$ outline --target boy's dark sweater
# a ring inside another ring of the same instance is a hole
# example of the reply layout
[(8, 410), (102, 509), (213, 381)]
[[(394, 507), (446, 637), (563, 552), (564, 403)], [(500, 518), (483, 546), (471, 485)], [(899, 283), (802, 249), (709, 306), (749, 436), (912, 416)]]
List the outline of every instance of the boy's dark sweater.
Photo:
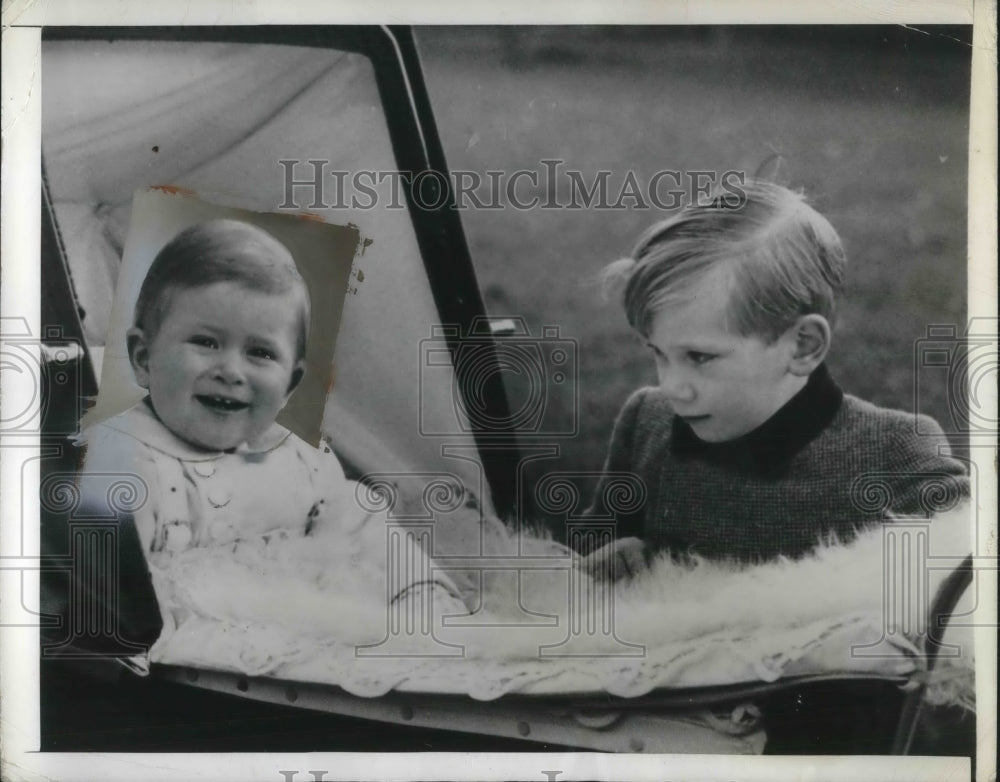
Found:
[[(616, 518), (616, 537), (639, 536), (654, 548), (694, 553), (713, 558), (731, 557), (743, 561), (763, 561), (782, 555), (798, 557), (834, 533), (841, 541), (853, 538), (858, 528), (884, 520), (888, 514), (925, 516), (950, 508), (969, 495), (969, 481), (964, 464), (950, 456), (943, 433), (932, 419), (896, 411), (878, 407), (842, 392), (823, 365), (812, 374), (806, 386), (771, 418), (755, 430), (734, 441), (714, 444), (700, 441), (684, 421), (676, 419), (664, 395), (656, 388), (640, 389), (626, 403), (615, 424), (611, 445), (591, 515)], [(607, 503), (613, 502), (615, 474), (634, 474), (645, 486), (645, 502), (638, 508), (616, 513)]]

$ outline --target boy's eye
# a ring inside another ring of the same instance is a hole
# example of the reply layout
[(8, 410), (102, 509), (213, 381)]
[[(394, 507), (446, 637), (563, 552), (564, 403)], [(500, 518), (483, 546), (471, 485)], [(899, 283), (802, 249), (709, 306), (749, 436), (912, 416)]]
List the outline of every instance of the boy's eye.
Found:
[(267, 360), (274, 360), (276, 356), (275, 352), (267, 348), (261, 347), (253, 347), (248, 350), (248, 355), (253, 358)]
[(213, 348), (217, 347), (217, 342), (214, 338), (204, 335), (194, 335), (189, 340), (190, 343), (197, 346), (207, 348)]
[(716, 357), (712, 354), (695, 351), (689, 351), (687, 355), (690, 361), (695, 364), (704, 364)]

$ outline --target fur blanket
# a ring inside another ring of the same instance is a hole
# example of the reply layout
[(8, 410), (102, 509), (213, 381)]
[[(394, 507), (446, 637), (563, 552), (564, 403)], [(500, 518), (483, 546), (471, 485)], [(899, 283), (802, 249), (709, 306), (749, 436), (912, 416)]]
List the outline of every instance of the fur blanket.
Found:
[[(662, 687), (686, 687), (768, 681), (801, 674), (862, 672), (913, 678), (925, 675), (921, 653), (927, 613), (938, 585), (970, 549), (970, 513), (958, 510), (929, 522), (900, 522), (867, 531), (848, 544), (829, 540), (805, 558), (751, 566), (696, 560), (681, 565), (664, 555), (631, 581), (606, 586), (592, 581), (575, 568), (571, 552), (541, 535), (521, 536), (520, 551), (527, 559), (550, 556), (552, 568), (477, 572), (468, 568), (450, 573), (471, 610), (470, 616), (446, 615), (433, 604), (387, 608), (384, 575), (344, 567), (344, 553), (306, 538), (233, 550), (196, 549), (151, 563), (166, 628), (149, 655), (154, 662), (195, 665), (250, 674), (335, 684), (359, 695), (380, 695), (393, 688), (415, 691), (464, 693), (487, 700), (508, 692), (553, 693), (605, 692), (634, 697)], [(951, 634), (928, 693), (935, 702), (971, 704), (974, 691), (971, 639)], [(513, 539), (500, 525), (487, 523), (483, 553), (495, 555), (510, 552)], [(893, 574), (927, 575), (926, 590), (915, 577), (910, 591), (893, 582)], [(932, 562), (914, 559), (928, 553)], [(914, 546), (897, 545), (906, 537)]]

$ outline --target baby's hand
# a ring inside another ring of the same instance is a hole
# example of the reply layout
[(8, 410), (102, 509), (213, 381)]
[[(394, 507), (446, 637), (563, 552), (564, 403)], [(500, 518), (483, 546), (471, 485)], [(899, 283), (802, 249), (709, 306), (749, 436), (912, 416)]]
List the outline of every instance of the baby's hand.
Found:
[(423, 601), (429, 601), (434, 615), (465, 615), (469, 613), (468, 608), (455, 592), (441, 583), (429, 581), (423, 581), (410, 585), (397, 595), (393, 602), (399, 601), (410, 602), (417, 606), (421, 606)]
[(578, 568), (598, 580), (609, 579), (614, 582), (620, 578), (630, 578), (648, 567), (649, 553), (644, 542), (634, 536), (613, 541), (576, 562)]

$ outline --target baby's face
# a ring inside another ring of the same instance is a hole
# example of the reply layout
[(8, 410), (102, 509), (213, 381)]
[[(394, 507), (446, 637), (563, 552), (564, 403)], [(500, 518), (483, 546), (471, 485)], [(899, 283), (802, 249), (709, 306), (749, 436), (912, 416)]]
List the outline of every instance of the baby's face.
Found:
[(725, 442), (739, 437), (758, 427), (774, 414), (804, 385), (805, 379), (791, 374), (789, 369), (796, 342), (790, 332), (770, 344), (758, 336), (744, 336), (734, 333), (727, 327), (728, 291), (709, 277), (697, 285), (693, 300), (657, 311), (647, 340), (655, 355), (660, 387), (667, 395), (677, 415), (687, 422), (698, 437), (706, 442)]
[(298, 304), (294, 295), (276, 295), (253, 291), (235, 283), (223, 282), (197, 288), (172, 291), (168, 310), (151, 342), (140, 333), (130, 354), (139, 384), (149, 390), (152, 407), (164, 426), (191, 445), (210, 450), (227, 450), (253, 441), (272, 425), (301, 376), (305, 365), (297, 357)]

